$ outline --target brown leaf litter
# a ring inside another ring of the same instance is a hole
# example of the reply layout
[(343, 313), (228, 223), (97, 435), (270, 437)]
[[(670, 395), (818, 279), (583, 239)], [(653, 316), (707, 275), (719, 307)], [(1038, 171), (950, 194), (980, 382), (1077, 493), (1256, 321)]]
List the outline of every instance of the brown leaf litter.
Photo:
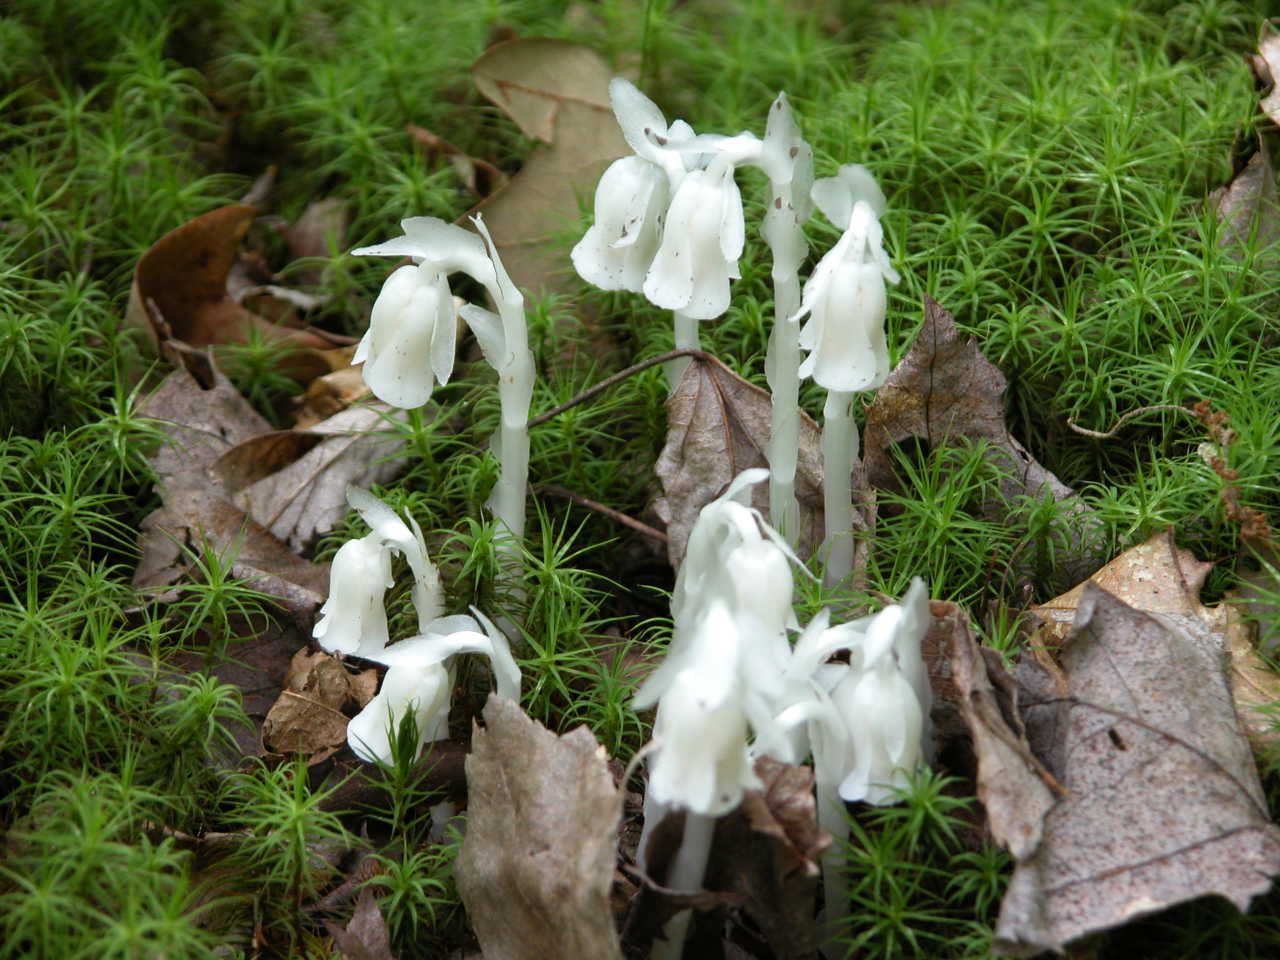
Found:
[(608, 900), (613, 879), (622, 797), (609, 771), (605, 753), (584, 725), (559, 737), (526, 716), (518, 705), (491, 695), (483, 711), (484, 727), (476, 727), (466, 764), (469, 798), (467, 834), (456, 867), (458, 889), (486, 958), (545, 960), (552, 957), (578, 957), (605, 960), (622, 956)]
[(613, 116), (607, 89), (614, 72), (597, 52), (585, 46), (554, 38), (523, 38), (493, 45), (472, 65), (472, 76), (479, 91), (508, 115), (535, 145), (520, 171), (458, 221), (463, 223), (476, 212), (482, 212), (514, 283), (528, 293), (562, 291), (576, 288), (578, 281), (566, 267), (567, 243), (555, 241), (578, 222), (580, 200), (591, 197), (606, 164), (630, 152)]
[[(667, 525), (668, 555), (674, 568), (682, 562), (691, 528), (702, 508), (722, 493), (732, 479), (747, 468), (767, 466), (766, 451), (771, 430), (772, 410), (769, 392), (744, 380), (717, 359), (694, 357), (667, 402), (668, 430), (666, 442), (654, 467), (664, 491), (653, 507)], [(796, 490), (802, 516), (797, 550), (803, 558), (811, 555), (823, 538), (821, 437), (817, 424), (801, 410)], [(863, 509), (854, 513), (864, 539), (875, 513), (868, 497), (863, 500)], [(768, 485), (760, 484), (752, 491), (753, 505), (767, 515)], [(854, 491), (866, 491), (859, 465), (854, 467)], [(865, 554), (861, 539), (855, 565)]]
[[(1017, 677), (1026, 698), (1022, 711), (1031, 748), (1067, 792), (1045, 815), (1040, 844), (1019, 858), (1002, 906), (996, 933), (996, 952), (1010, 956), (1031, 956), (1200, 896), (1218, 894), (1244, 910), (1280, 870), (1280, 831), (1272, 825), (1250, 750), (1237, 718), (1220, 645), (1183, 612), (1155, 614), (1138, 611), (1090, 581), (1080, 590), (1073, 627), (1057, 657), (1061, 672), (1047, 670), (1033, 657), (1023, 657)], [(1145, 595), (1165, 596), (1159, 584), (1147, 579), (1136, 586)]]

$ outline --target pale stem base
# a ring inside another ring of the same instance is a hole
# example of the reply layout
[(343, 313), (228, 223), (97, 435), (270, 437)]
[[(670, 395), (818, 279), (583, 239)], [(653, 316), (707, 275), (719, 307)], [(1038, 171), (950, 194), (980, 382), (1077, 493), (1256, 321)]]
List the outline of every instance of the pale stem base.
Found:
[(822, 955), (830, 960), (836, 960), (844, 956), (844, 948), (834, 943), (834, 938), (841, 928), (848, 911), (848, 896), (844, 857), (849, 831), (849, 824), (844, 805), (838, 794), (836, 785), (819, 782), (816, 786), (819, 828), (831, 836), (833, 842), (821, 855), (824, 908), (820, 915), (817, 939)]
[[(673, 311), (675, 349), (701, 349), (699, 330), (699, 321), (678, 311)], [(670, 393), (674, 392), (691, 361), (689, 357), (681, 357), (666, 364), (665, 369)]]
[[(673, 890), (694, 891), (700, 889), (704, 876), (714, 834), (716, 818), (687, 810), (682, 841), (665, 885)], [(681, 960), (692, 911), (683, 911), (670, 919), (663, 930), (663, 939), (655, 942), (649, 960)]]
[(854, 555), (852, 486), (852, 470), (859, 446), (856, 423), (852, 416), (852, 392), (829, 391), (825, 405), (822, 439), (825, 535), (823, 550), (825, 558), (824, 586), (833, 587), (851, 575)]

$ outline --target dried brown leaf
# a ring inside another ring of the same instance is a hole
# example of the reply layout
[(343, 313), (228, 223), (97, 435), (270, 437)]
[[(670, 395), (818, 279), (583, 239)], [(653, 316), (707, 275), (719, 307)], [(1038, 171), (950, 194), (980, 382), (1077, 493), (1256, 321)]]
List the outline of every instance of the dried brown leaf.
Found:
[(327, 569), (310, 564), (231, 502), (210, 466), (231, 447), (271, 428), (253, 411), (207, 356), (188, 350), (177, 349), (181, 363), (140, 406), (139, 415), (159, 420), (168, 439), (151, 458), (158, 480), (162, 506), (142, 521), (141, 560), (133, 578), (135, 588), (151, 588), (171, 585), (188, 577), (191, 555), (210, 549), (231, 562), (231, 576), (250, 580), (255, 588), (277, 596), (299, 626), (309, 631), (314, 612), (327, 592)]
[(265, 718), (262, 733), (263, 744), (269, 750), (282, 754), (301, 753), (306, 755), (309, 764), (317, 763), (329, 757), (346, 743), (347, 718), (343, 709), (349, 702), (361, 708), (372, 698), (377, 682), (377, 671), (372, 668), (352, 676), (339, 660), (327, 654), (303, 648), (294, 655), (283, 683), (283, 689)]
[(491, 695), (483, 712), (485, 726), (476, 728), (466, 766), (469, 795), (468, 831), (457, 864), (457, 886), (485, 956), (491, 960), (546, 960), (550, 957), (622, 958), (609, 904), (622, 799), (609, 771), (603, 750), (584, 726), (558, 737), (525, 715), (518, 705)]
[[(1242, 618), (1238, 602), (1227, 602), (1212, 608), (1202, 605), (1198, 597), (1213, 564), (1196, 560), (1190, 552), (1177, 547), (1172, 530), (1165, 530), (1117, 557), (1088, 580), (1138, 610), (1159, 616), (1162, 620), (1201, 639), (1202, 643), (1229, 654), (1231, 667), (1231, 687), (1240, 718), (1254, 747), (1260, 751), (1280, 747), (1280, 737), (1263, 711), (1280, 698), (1280, 678), (1258, 657), (1255, 638), (1249, 624)], [(1045, 621), (1037, 636), (1050, 647), (1061, 642), (1068, 634), (1086, 585), (1082, 583), (1068, 592), (1030, 611)]]
[(1019, 859), (1028, 856), (1040, 843), (1044, 818), (1061, 791), (1040, 760), (1032, 754), (1017, 707), (1017, 689), (997, 656), (988, 656), (973, 637), (967, 616), (955, 604), (946, 604), (954, 615), (946, 619), (950, 629), (948, 651), (957, 704), (970, 734), (977, 763), (977, 788), (994, 839)]
[(351, 919), (345, 929), (330, 921), (325, 921), (325, 927), (337, 945), (344, 960), (396, 960), (391, 950), (389, 930), (371, 890), (366, 886), (359, 895), (356, 908)]
[[(1218, 238), (1219, 246), (1231, 248), (1236, 256), (1243, 256), (1243, 249), (1253, 244), (1265, 247), (1280, 238), (1280, 200), (1277, 196), (1276, 174), (1265, 138), (1259, 135), (1257, 139), (1257, 150), (1229, 184), (1212, 192), (1209, 199), (1218, 216), (1221, 226)], [(1274, 265), (1273, 254), (1269, 265)]]
[(1262, 23), (1257, 56), (1251, 59), (1254, 70), (1264, 85), (1270, 84), (1270, 88), (1261, 102), (1261, 108), (1274, 123), (1280, 126), (1280, 70), (1280, 36), (1275, 29), (1280, 20), (1272, 19)]
[(279, 361), (281, 371), (304, 381), (327, 371), (327, 365), (315, 353), (351, 341), (316, 329), (295, 329), (274, 323), (242, 307), (228, 294), (228, 277), (238, 254), (240, 243), (256, 215), (256, 208), (248, 205), (234, 205), (218, 208), (174, 229), (157, 241), (137, 262), (126, 323), (144, 332), (155, 344), (160, 339), (147, 303), (153, 303), (174, 338), (193, 346), (239, 344), (255, 336), (293, 346)]
[(1068, 583), (1087, 574), (1100, 561), (1094, 541), (1100, 525), (1092, 510), (1043, 466), (1009, 433), (1004, 420), (1003, 397), (1007, 383), (1001, 372), (984, 357), (974, 341), (962, 336), (951, 314), (930, 298), (925, 298), (926, 320), (907, 355), (881, 386), (868, 412), (864, 438), (864, 462), (868, 481), (873, 487), (901, 492), (902, 486), (895, 474), (892, 449), (909, 438), (925, 442), (929, 449), (984, 443), (987, 459), (1003, 472), (998, 496), (991, 496), (982, 508), (993, 519), (1009, 523), (1018, 523), (1017, 502), (1024, 497), (1039, 499), (1047, 495), (1063, 504), (1054, 555), (1060, 574)]
[(564, 232), (578, 222), (579, 202), (592, 197), (596, 183), (608, 163), (630, 152), (614, 119), (608, 97), (608, 85), (613, 73), (596, 51), (568, 41), (548, 38), (524, 38), (493, 45), (472, 65), (472, 75), (479, 91), (510, 116), (528, 138), (539, 141), (519, 172), (466, 215), (482, 212), (514, 282), (523, 289), (550, 292), (571, 288), (577, 283), (566, 268), (567, 254)]
[(508, 178), (501, 170), (488, 161), (471, 156), (448, 140), (420, 126), (409, 124), (406, 129), (409, 135), (423, 147), (429, 157), (441, 156), (448, 159), (464, 186), (472, 193), (483, 199), (507, 184)]
[(309, 547), (317, 537), (333, 529), (347, 513), (345, 491), (348, 485), (366, 486), (387, 482), (403, 470), (402, 440), (394, 435), (394, 424), (407, 418), (407, 411), (393, 410), (382, 403), (344, 409), (306, 431), (278, 431), (261, 435), (228, 450), (211, 468), (234, 503), (297, 552)]
[(1237, 720), (1225, 672), (1222, 648), (1200, 633), (1186, 629), (1176, 615), (1151, 615), (1134, 609), (1091, 582), (1081, 592), (1074, 628), (1059, 656), (1068, 685), (1067, 697), (1055, 695), (1053, 679), (1026, 657), (1018, 676), (1029, 696), (1024, 711), (1031, 745), (1069, 793), (1046, 814), (1041, 845), (1018, 862), (1003, 903), (996, 933), (996, 951), (1009, 956), (1031, 956), (1176, 904), (1215, 893), (1244, 910), (1280, 870), (1280, 832), (1271, 823), (1252, 756)]
[[(654, 467), (663, 487), (663, 496), (653, 506), (667, 525), (669, 559), (676, 568), (682, 562), (690, 530), (702, 508), (722, 493), (732, 479), (744, 469), (767, 466), (766, 451), (771, 430), (771, 401), (768, 392), (744, 380), (719, 361), (694, 358), (667, 402), (668, 424), (667, 440)], [(819, 427), (801, 411), (796, 490), (802, 513), (798, 549), (802, 557), (810, 555), (823, 537), (821, 443)], [(767, 486), (761, 483), (753, 491), (753, 504), (767, 514)], [(865, 490), (860, 467), (855, 467), (854, 490)], [(855, 521), (867, 527), (866, 510), (855, 513)]]

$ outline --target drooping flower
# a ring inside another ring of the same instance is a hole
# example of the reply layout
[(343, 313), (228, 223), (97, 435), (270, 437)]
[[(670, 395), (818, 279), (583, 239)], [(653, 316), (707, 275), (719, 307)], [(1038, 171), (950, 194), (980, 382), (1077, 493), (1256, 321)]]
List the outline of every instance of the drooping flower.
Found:
[(388, 642), (388, 626), (383, 600), (385, 590), (393, 584), (390, 552), (381, 538), (375, 532), (363, 537), (350, 540), (339, 548), (331, 563), (329, 595), (321, 609), (312, 634), (327, 652), (365, 655), (382, 649)]
[(646, 274), (661, 241), (664, 219), (672, 193), (686, 172), (682, 158), (655, 145), (653, 137), (665, 139), (673, 134), (683, 136), (688, 125), (669, 126), (658, 107), (627, 80), (616, 77), (609, 85), (611, 103), (621, 131), (635, 154), (614, 161), (601, 177), (595, 193), (595, 221), (570, 254), (575, 268), (583, 279), (601, 289), (641, 292)]
[(518, 702), (522, 677), (505, 637), (484, 614), (472, 607), (472, 616), (460, 615), (440, 618), (429, 624), (422, 635), (398, 642), (369, 658), (389, 666), (380, 690), (347, 726), (348, 743), (357, 756), (366, 761), (393, 762), (390, 737), (407, 711), (413, 711), (418, 737), (415, 758), (426, 743), (446, 737), (453, 682), (447, 659), (460, 653), (478, 653), (489, 657), (495, 675), (497, 695)]
[(479, 238), (462, 228), (426, 216), (402, 220), (403, 237), (351, 251), (355, 256), (409, 256), (417, 265), (400, 267), (387, 278), (372, 310), (369, 328), (357, 347), (352, 362), (364, 364), (363, 378), (375, 396), (395, 407), (410, 409), (425, 405), (437, 382), (446, 384), (452, 372), (457, 332), (457, 313), (446, 275), (453, 270), (478, 271), (480, 276), (492, 278), (493, 270)]
[(328, 652), (369, 657), (386, 647), (389, 637), (383, 598), (386, 588), (393, 585), (391, 562), (392, 552), (403, 553), (415, 577), (412, 595), (421, 628), (439, 615), (442, 593), (437, 570), (428, 558), (422, 532), (411, 516), (412, 531), (392, 509), (365, 490), (349, 485), (346, 495), (348, 504), (359, 512), (372, 531), (364, 537), (351, 540), (339, 548), (331, 565), (329, 594), (312, 634)]
[(889, 360), (884, 325), (887, 301), (884, 282), (897, 283), (899, 279), (883, 248), (883, 229), (878, 219), (884, 208), (884, 196), (867, 170), (857, 165), (842, 166), (839, 176), (816, 181), (811, 192), (815, 203), (844, 233), (838, 242), (821, 260), (804, 287), (801, 305), (793, 320), (809, 317), (800, 334), (800, 347), (809, 352), (799, 370), (801, 378), (810, 376), (830, 391), (851, 392), (877, 388), (889, 374)]

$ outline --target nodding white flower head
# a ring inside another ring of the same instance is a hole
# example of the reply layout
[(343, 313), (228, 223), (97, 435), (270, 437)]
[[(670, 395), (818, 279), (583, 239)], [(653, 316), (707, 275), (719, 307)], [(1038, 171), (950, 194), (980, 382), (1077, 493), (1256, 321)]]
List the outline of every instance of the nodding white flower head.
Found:
[(346, 499), (371, 528), (371, 534), (349, 541), (340, 548), (331, 563), (329, 596), (322, 608), (313, 635), (328, 652), (369, 657), (384, 649), (388, 641), (388, 628), (383, 600), (385, 589), (393, 585), (391, 558), (393, 552), (404, 553), (414, 575), (413, 599), (421, 628), (439, 616), (442, 592), (436, 567), (428, 560), (422, 533), (415, 520), (411, 517), (412, 531), (396, 513), (366, 490), (348, 486)]
[(730, 280), (739, 277), (738, 260), (742, 253), (745, 239), (745, 223), (740, 192), (734, 179), (734, 168), (728, 154), (713, 159), (706, 169), (688, 171), (682, 179), (669, 208), (661, 241), (644, 281), (643, 294), (656, 306), (677, 311), (696, 319), (711, 319), (722, 315), (728, 308), (730, 300)]
[(885, 208), (885, 198), (869, 172), (859, 165), (846, 165), (835, 178), (823, 178), (814, 183), (811, 194), (816, 205), (844, 233), (836, 245), (820, 261), (804, 288), (801, 307), (792, 320), (809, 317), (800, 334), (800, 346), (809, 353), (799, 369), (800, 377), (810, 377), (829, 390), (847, 392), (874, 389), (883, 383), (890, 369), (884, 326), (886, 307), (885, 282), (898, 283), (899, 277), (883, 248), (883, 230), (878, 218)]
[(749, 505), (750, 486), (767, 478), (768, 470), (758, 469), (743, 471), (716, 500), (704, 507), (695, 523), (672, 597), (673, 640), (663, 661), (636, 693), (637, 707), (659, 703), (654, 735), (660, 742), (649, 785), (657, 800), (715, 816), (737, 805), (744, 787), (756, 785), (746, 746), (748, 727), (764, 728), (781, 707), (778, 702), (790, 649), (785, 630), (794, 625), (791, 562), (799, 563), (781, 539)]
[[(662, 691), (653, 733), (659, 746), (651, 767), (648, 788), (657, 802), (716, 817), (739, 805), (744, 789), (761, 787), (754, 772), (747, 746), (748, 724), (740, 660), (745, 653), (737, 624), (727, 605), (715, 597), (701, 612), (696, 628), (698, 639)], [(637, 696), (637, 706), (646, 706), (654, 702)]]
[(897, 635), (904, 620), (901, 606), (893, 605), (880, 612), (869, 624), (861, 648), (861, 670), (850, 669), (831, 694), (836, 709), (845, 720), (852, 763), (845, 767), (845, 775), (839, 786), (839, 794), (846, 801), (862, 800), (875, 805), (895, 804), (899, 798), (897, 792), (908, 787), (912, 776), (923, 760), (924, 713), (913, 686), (899, 668), (894, 648)]
[(453, 679), (446, 660), (459, 653), (478, 653), (489, 657), (496, 679), (497, 696), (516, 701), (520, 699), (521, 673), (511, 654), (507, 639), (484, 614), (472, 607), (472, 616), (461, 615), (439, 618), (429, 624), (422, 635), (398, 642), (370, 658), (389, 666), (380, 691), (348, 725), (348, 743), (357, 756), (366, 761), (393, 763), (390, 735), (406, 712), (413, 711), (418, 737), (415, 758), (426, 743), (446, 737)]
[(680, 120), (669, 126), (659, 108), (629, 81), (614, 77), (609, 86), (610, 99), (621, 132), (635, 154), (615, 161), (600, 178), (595, 195), (595, 222), (570, 254), (579, 276), (601, 289), (642, 292), (643, 281), (660, 243), (665, 216), (672, 192), (685, 174), (685, 161), (680, 155), (658, 146), (672, 137), (682, 140), (692, 136), (692, 130)]
[(350, 540), (339, 548), (332, 561), (330, 571), (329, 595), (319, 612), (320, 616), (313, 630), (313, 635), (325, 650), (332, 653), (365, 655), (382, 649), (388, 643), (388, 627), (383, 601), (385, 590), (393, 584), (390, 552), (381, 538), (375, 532), (364, 537)]
[(410, 257), (416, 265), (400, 267), (387, 278), (372, 310), (369, 328), (357, 347), (352, 362), (364, 364), (363, 378), (376, 397), (396, 407), (411, 409), (425, 405), (437, 382), (446, 384), (453, 369), (458, 315), (446, 276), (459, 270), (472, 276), (500, 300), (504, 293), (505, 273), (494, 262), (485, 240), (465, 229), (433, 217), (413, 217), (400, 222), (405, 235), (386, 242), (353, 250), (352, 255)]

